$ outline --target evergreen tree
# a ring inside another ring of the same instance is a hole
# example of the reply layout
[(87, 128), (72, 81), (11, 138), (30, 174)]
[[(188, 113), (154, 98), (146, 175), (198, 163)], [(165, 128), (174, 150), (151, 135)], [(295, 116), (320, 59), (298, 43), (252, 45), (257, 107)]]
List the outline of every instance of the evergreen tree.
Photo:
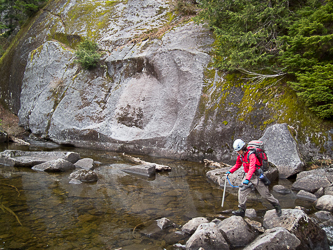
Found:
[(5, 30), (7, 34), (10, 34), (14, 29), (25, 21), (29, 17), (35, 14), (48, 0), (0, 0), (0, 10), (1, 16), (0, 29)]
[(279, 0), (268, 0), (264, 1), (254, 0), (201, 0), (200, 5), (202, 9), (197, 19), (207, 21), (214, 31), (216, 38), (214, 53), (215, 66), (223, 70), (242, 70), (246, 72), (266, 73), (270, 74), (278, 72), (295, 76), (295, 81), (289, 83), (309, 107), (313, 111), (320, 117), (324, 119), (333, 119), (333, 88), (332, 84), (333, 46), (333, 0), (322, 1), (318, 0), (301, 0), (297, 1)]
[(333, 25), (333, 2), (329, 2), (316, 8), (311, 8), (307, 7), (297, 12), (297, 18), (289, 28), (288, 35), (281, 37), (281, 41), (284, 45), (281, 51), (279, 59), (290, 74), (295, 74), (297, 81), (289, 82), (293, 88), (297, 91), (299, 96), (304, 100), (311, 110), (318, 114), (322, 118), (327, 119), (333, 117)]

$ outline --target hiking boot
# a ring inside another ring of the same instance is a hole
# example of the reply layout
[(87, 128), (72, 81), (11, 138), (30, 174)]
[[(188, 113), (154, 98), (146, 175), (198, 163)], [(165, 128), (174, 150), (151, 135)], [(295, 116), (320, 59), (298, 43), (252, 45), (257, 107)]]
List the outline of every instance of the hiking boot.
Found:
[(277, 216), (280, 217), (282, 214), (281, 206), (279, 204), (275, 204), (273, 205), (276, 211)]
[(232, 210), (232, 214), (238, 216), (244, 217), (245, 215), (245, 210), (241, 208), (237, 209), (239, 210), (233, 211)]

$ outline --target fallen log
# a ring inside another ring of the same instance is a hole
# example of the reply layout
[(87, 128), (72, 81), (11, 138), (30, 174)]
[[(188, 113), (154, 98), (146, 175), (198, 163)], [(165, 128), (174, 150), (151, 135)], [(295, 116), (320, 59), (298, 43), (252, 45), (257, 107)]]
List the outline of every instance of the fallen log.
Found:
[(127, 155), (124, 153), (122, 154), (129, 160), (134, 163), (136, 163), (146, 165), (153, 165), (151, 164), (155, 165), (155, 170), (158, 171), (171, 171), (171, 167), (170, 166), (162, 165), (154, 163), (147, 162), (135, 157)]

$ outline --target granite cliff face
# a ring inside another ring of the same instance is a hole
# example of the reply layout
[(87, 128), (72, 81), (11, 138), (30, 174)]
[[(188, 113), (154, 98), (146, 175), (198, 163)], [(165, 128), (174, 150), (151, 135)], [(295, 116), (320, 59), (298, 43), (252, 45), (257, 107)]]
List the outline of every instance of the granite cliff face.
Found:
[[(18, 113), (21, 126), (38, 136), (63, 144), (161, 156), (165, 157), (189, 159), (201, 159), (205, 157), (220, 161), (232, 162), (236, 156), (231, 154), (233, 140), (240, 137), (246, 140), (257, 139), (263, 136), (265, 129), (277, 123), (284, 123), (292, 138), (298, 142), (296, 148), (304, 159), (296, 157), (298, 162), (311, 157), (331, 156), (333, 147), (332, 138), (333, 128), (332, 123), (316, 120), (297, 100), (294, 93), (286, 87), (276, 86), (272, 82), (266, 81), (251, 84), (246, 80), (237, 75), (225, 75), (210, 67), (211, 58), (210, 51), (214, 40), (210, 31), (203, 25), (198, 25), (188, 19), (177, 16), (173, 11), (172, 3), (165, 0), (89, 1), (60, 0), (50, 2), (28, 26), (18, 34), (17, 39), (2, 60), (1, 71), (4, 77), (1, 83), (2, 100), (14, 113)], [(84, 71), (75, 61), (74, 46), (84, 37), (95, 40), (104, 54), (99, 67), (91, 71)]]

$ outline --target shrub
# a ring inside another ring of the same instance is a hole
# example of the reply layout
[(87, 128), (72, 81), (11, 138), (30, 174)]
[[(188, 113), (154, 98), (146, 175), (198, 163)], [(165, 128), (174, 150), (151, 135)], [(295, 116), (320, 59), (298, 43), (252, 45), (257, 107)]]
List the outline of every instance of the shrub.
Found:
[(176, 5), (176, 9), (180, 14), (185, 15), (195, 15), (197, 12), (197, 8), (196, 1), (194, 0), (177, 0)]
[(83, 42), (79, 43), (78, 48), (75, 53), (78, 59), (75, 61), (81, 64), (83, 68), (88, 70), (96, 67), (98, 63), (101, 56), (99, 52), (98, 51), (98, 46), (96, 42), (91, 41), (87, 39), (86, 38)]

